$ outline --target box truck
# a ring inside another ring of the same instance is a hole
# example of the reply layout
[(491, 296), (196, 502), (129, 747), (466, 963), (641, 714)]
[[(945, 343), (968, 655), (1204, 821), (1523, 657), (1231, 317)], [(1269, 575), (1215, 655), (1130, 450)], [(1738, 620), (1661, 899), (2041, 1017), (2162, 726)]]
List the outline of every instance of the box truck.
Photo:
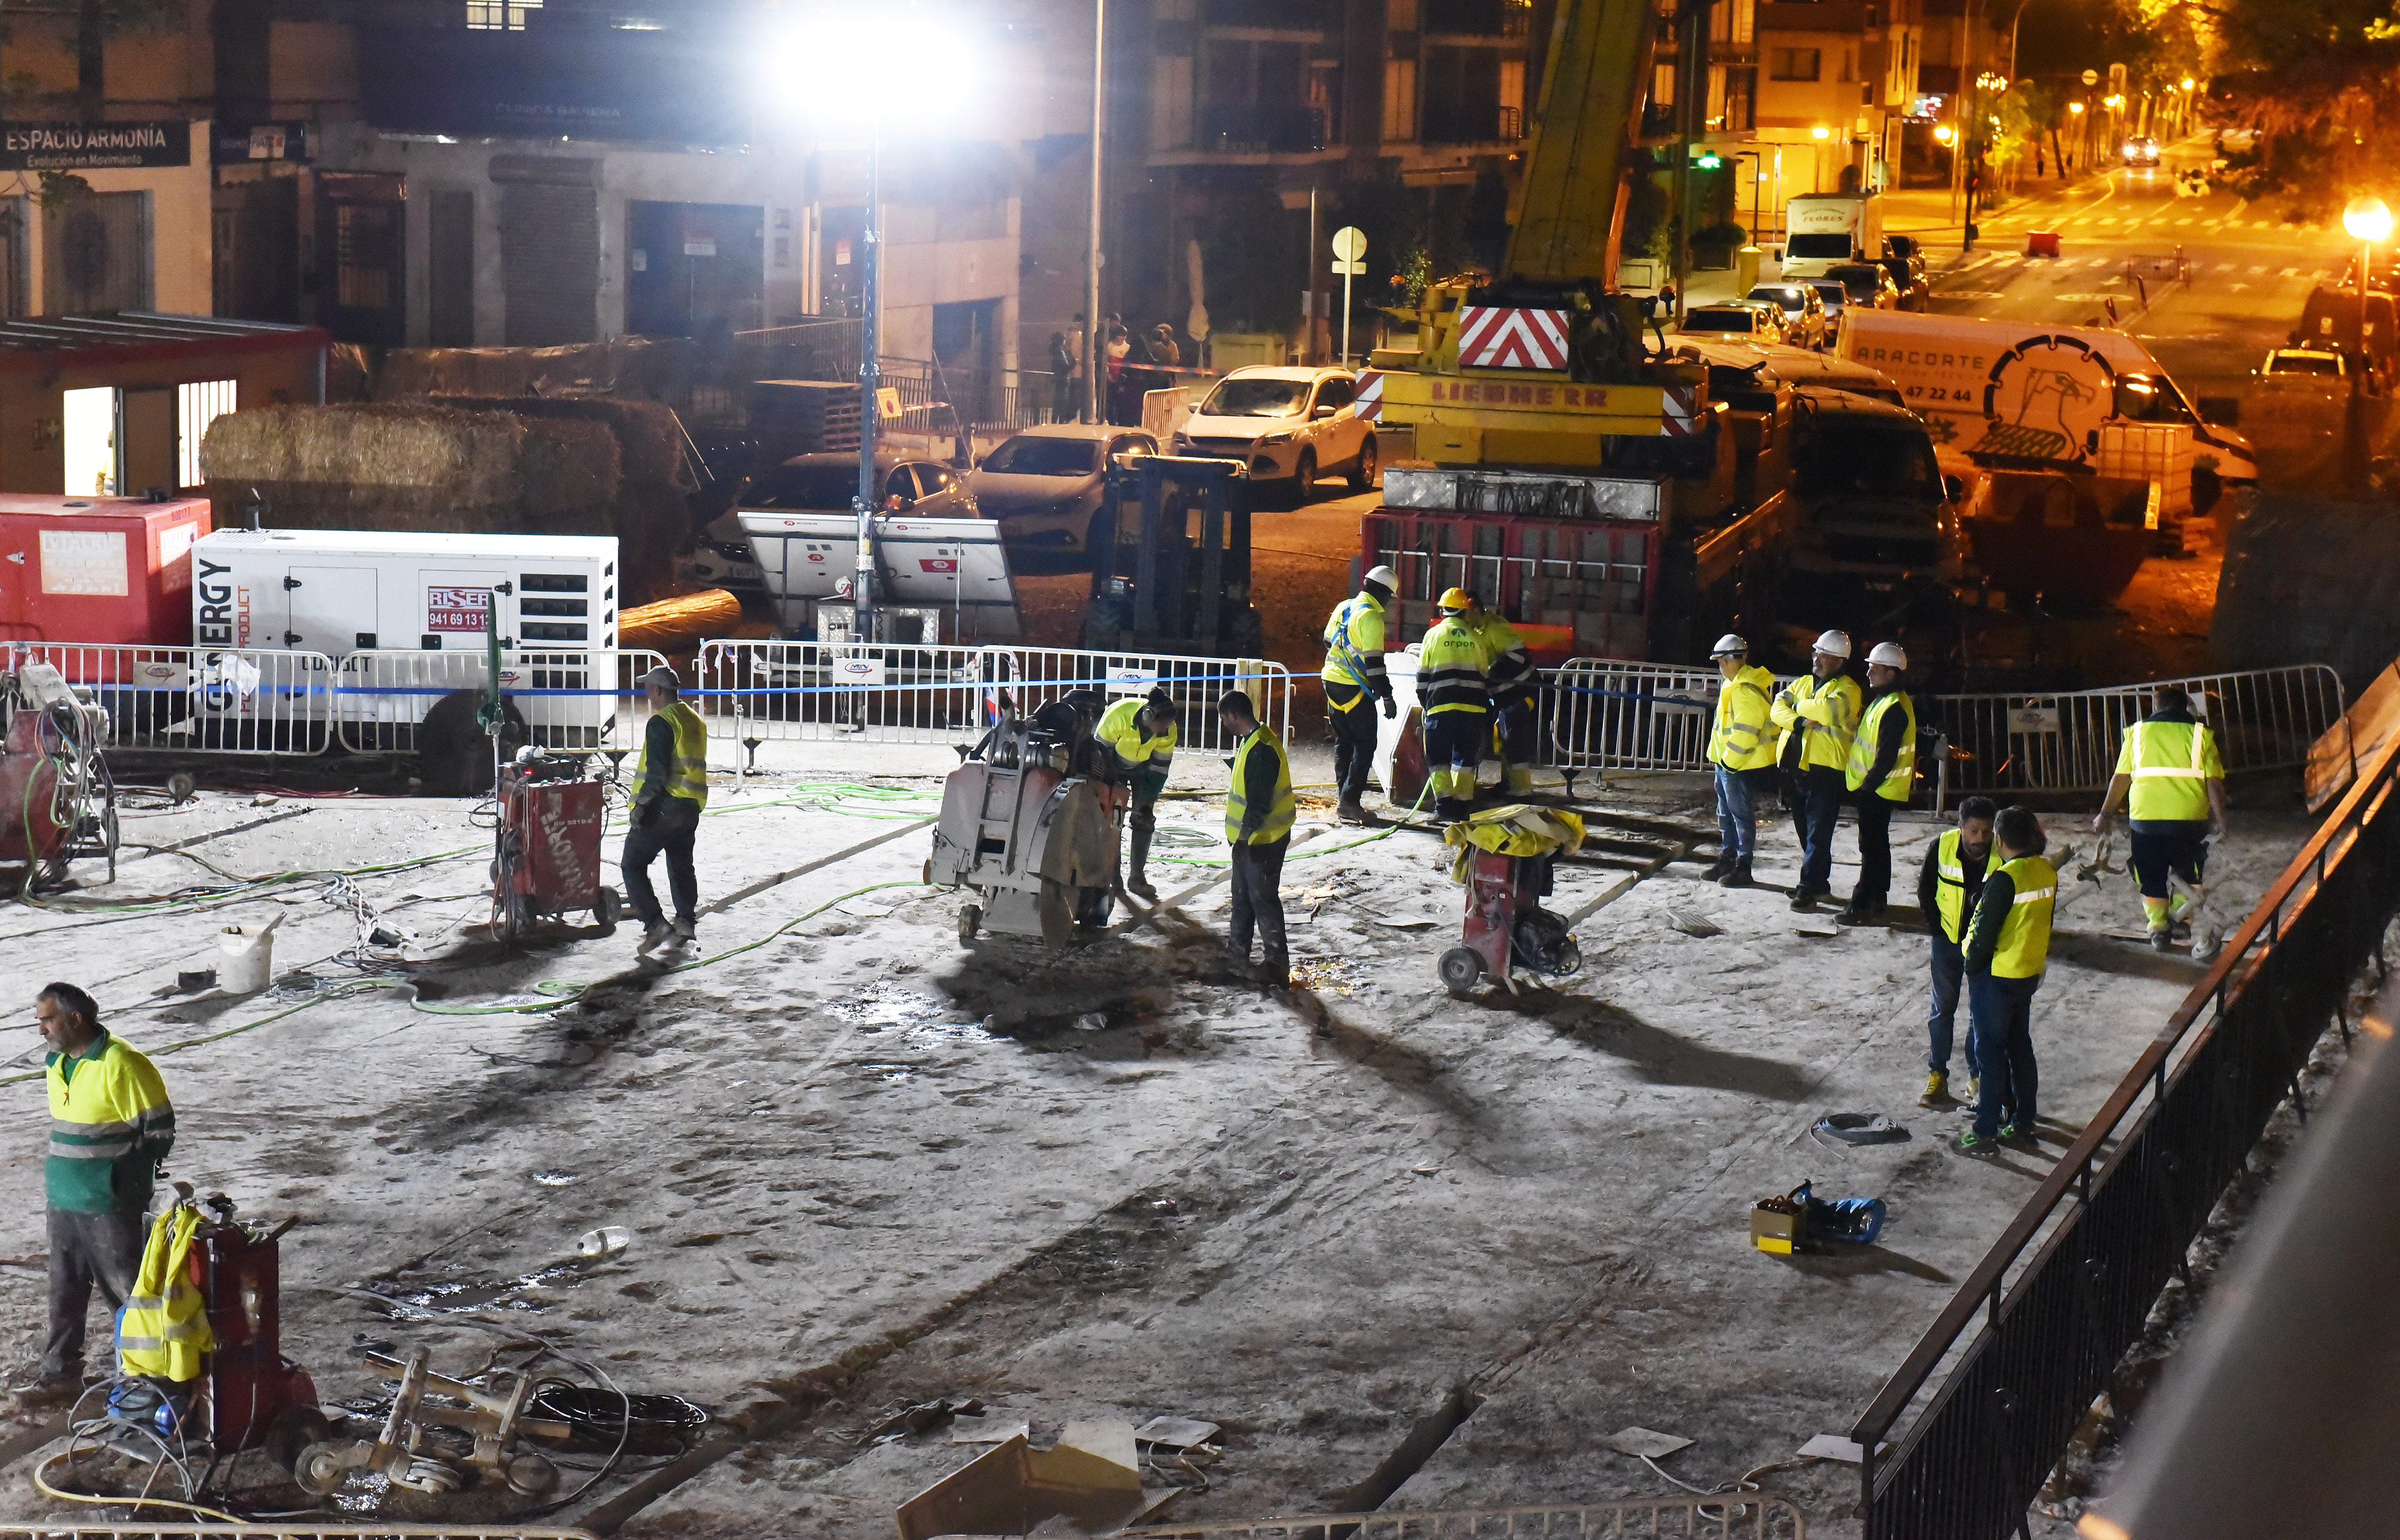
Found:
[(1787, 235), (1780, 275), (1785, 279), (1821, 279), (1832, 266), (1856, 261), (1878, 260), (1885, 254), (1881, 201), (1871, 192), (1801, 195), (1792, 198), (1787, 204)]

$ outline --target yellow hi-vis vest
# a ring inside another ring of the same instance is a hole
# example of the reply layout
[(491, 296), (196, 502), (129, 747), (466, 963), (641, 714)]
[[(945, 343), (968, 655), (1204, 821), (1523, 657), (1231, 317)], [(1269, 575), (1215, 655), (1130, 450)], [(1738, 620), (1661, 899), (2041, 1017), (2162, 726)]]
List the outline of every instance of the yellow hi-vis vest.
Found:
[(1226, 804), (1225, 832), (1229, 845), (1243, 842), (1242, 827), (1248, 811), (1247, 786), (1248, 759), (1253, 752), (1270, 753), (1277, 763), (1273, 800), (1257, 830), (1248, 837), (1248, 842), (1255, 845), (1269, 844), (1289, 836), (1296, 818), (1296, 807), (1288, 756), (1275, 733), (1261, 724), (1236, 749), (1232, 768), (1232, 783)]
[(1770, 720), (1783, 731), (1778, 744), (1778, 762), (1796, 733), (1801, 734), (1799, 754), (1793, 768), (1845, 770), (1861, 708), (1861, 691), (1855, 682), (1838, 674), (1821, 682), (1812, 675), (1803, 675), (1783, 687), (1770, 708)]
[(1877, 699), (1867, 710), (1852, 740), (1846, 767), (1846, 784), (1853, 793), (1861, 789), (1877, 756), (1882, 720), (1896, 706), (1905, 713), (1906, 723), (1899, 751), (1886, 779), (1874, 789), (1878, 796), (1894, 802), (1906, 803), (1913, 794), (1917, 730), (1913, 702), (1905, 691), (1895, 688)]
[[(2041, 856), (2025, 856), (2004, 863), (1998, 870), (2009, 876), (2015, 888), (2010, 911), (2003, 921), (1991, 961), (1991, 973), (1994, 977), (2020, 979), (2039, 976), (2044, 970), (2051, 941), (2057, 879), (2055, 869)], [(1987, 886), (1980, 902), (1989, 902), (1995, 890)]]
[(2130, 777), (2129, 816), (2134, 820), (2200, 822), (2211, 817), (2207, 782), (2223, 779), (2224, 771), (2212, 731), (2196, 722), (2146, 720), (2130, 725), (2124, 732), (2115, 773)]
[(1146, 696), (1125, 696), (1111, 706), (1100, 719), (1095, 730), (1097, 739), (1111, 747), (1122, 764), (1129, 768), (1170, 759), (1178, 742), (1178, 729), (1171, 723), (1162, 735), (1152, 736), (1143, 728), (1140, 715), (1147, 702)]
[(131, 1293), (117, 1315), (116, 1345), (121, 1371), (178, 1383), (193, 1381), (200, 1372), (202, 1356), (216, 1347), (201, 1292), (190, 1280), (188, 1265), (195, 1235), (202, 1221), (198, 1209), (181, 1203), (159, 1215), (152, 1229)]
[(1427, 718), (1446, 712), (1488, 711), (1486, 655), (1474, 632), (1456, 618), (1445, 618), (1431, 628), (1419, 649), (1417, 692)]
[[(1956, 945), (1964, 941), (1966, 876), (1961, 832), (1955, 827), (1943, 834), (1936, 846), (1936, 923), (1940, 934)], [(1983, 870), (1986, 878), (2000, 865), (1997, 845), (1987, 846)]]
[(1777, 747), (1767, 733), (1775, 680), (1771, 671), (1751, 664), (1722, 682), (1707, 756), (1709, 761), (1730, 770), (1758, 770), (1774, 766)]
[(1384, 649), (1385, 620), (1383, 605), (1372, 595), (1362, 591), (1336, 607), (1324, 629), (1323, 638), (1327, 650), (1319, 676), (1326, 682), (1354, 686), (1359, 692), (1343, 702), (1329, 702), (1332, 710), (1355, 710), (1375, 687), (1364, 675), (1374, 672)]
[[(666, 793), (704, 806), (707, 799), (706, 769), (707, 735), (705, 720), (689, 706), (676, 701), (662, 714), (674, 729), (675, 756), (665, 780)], [(649, 748), (646, 731), (642, 755), (637, 764), (634, 784), (640, 785), (648, 779)]]

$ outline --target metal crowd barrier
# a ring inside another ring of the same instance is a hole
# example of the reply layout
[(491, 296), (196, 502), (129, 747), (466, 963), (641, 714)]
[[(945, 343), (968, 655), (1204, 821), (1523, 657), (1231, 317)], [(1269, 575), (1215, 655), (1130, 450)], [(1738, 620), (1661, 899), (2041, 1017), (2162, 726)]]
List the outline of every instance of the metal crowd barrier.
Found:
[(1209, 1521), (1146, 1527), (1124, 1531), (1120, 1540), (1806, 1540), (1808, 1526), (1804, 1511), (1787, 1496), (1751, 1491), (1716, 1496), (1678, 1496), (1608, 1503), (1448, 1509), (1387, 1509), (1368, 1513), (1298, 1516), (1245, 1521)]
[[(661, 653), (646, 649), (517, 649), (504, 652), (500, 686), (503, 694), (526, 722), (530, 742), (542, 747), (572, 750), (638, 749), (648, 713), (638, 676), (664, 661)], [(446, 695), (484, 690), (488, 673), (484, 652), (376, 649), (352, 652), (336, 662), (326, 708), (338, 724), (338, 741), (354, 753), (412, 753), (427, 714)]]
[(1863, 1540), (1996, 1540), (2019, 1530), (2031, 1503), (2174, 1274), (2188, 1274), (2187, 1250), (2285, 1096), (2329, 1021), (2350, 1031), (2342, 1012), (2352, 975), (2380, 951), (2400, 892), (2400, 738), (2361, 766), (2358, 780), (2245, 920), (1854, 1424), (1850, 1436), (1868, 1453), (1861, 1471)]
[(480, 1525), (417, 1520), (380, 1520), (363, 1523), (323, 1521), (317, 1518), (229, 1523), (138, 1520), (111, 1520), (96, 1517), (89, 1520), (64, 1518), (0, 1522), (0, 1540), (595, 1540), (590, 1532), (580, 1529), (502, 1524)]
[(324, 752), (332, 731), (325, 701), (334, 664), (325, 654), (266, 649), (200, 649), (185, 647), (37, 642), (20, 644), (32, 658), (53, 664), (69, 685), (88, 689), (110, 715), (110, 747), (125, 750), (247, 756), (312, 756)]
[(1715, 692), (1723, 678), (1716, 670), (1694, 670), (1612, 660), (1575, 659), (1547, 673), (1545, 701), (1549, 728), (1545, 762), (1564, 770), (1706, 770)]
[(1919, 698), (1920, 727), (1943, 732), (1957, 755), (1947, 766), (1947, 795), (2029, 790), (2098, 793), (2111, 778), (2123, 729), (2149, 714), (2152, 692), (2166, 684), (2189, 691), (2200, 715), (2213, 728), (2229, 774), (2304, 766), (2310, 744), (2341, 717), (2346, 707), (2341, 682), (2329, 665), (2307, 664), (2279, 669), (2210, 675), (2052, 695), (1954, 695)]
[(1289, 743), (1292, 680), (1287, 666), (1271, 661), (1018, 647), (1011, 650), (1019, 666), (1019, 702), (1033, 710), (1074, 688), (1102, 688), (1109, 695), (1145, 694), (1153, 688), (1163, 688), (1178, 704), (1180, 745), (1199, 752), (1231, 753), (1237, 744), (1225, 734), (1216, 703), (1228, 690), (1240, 689), (1250, 696), (1260, 721)]

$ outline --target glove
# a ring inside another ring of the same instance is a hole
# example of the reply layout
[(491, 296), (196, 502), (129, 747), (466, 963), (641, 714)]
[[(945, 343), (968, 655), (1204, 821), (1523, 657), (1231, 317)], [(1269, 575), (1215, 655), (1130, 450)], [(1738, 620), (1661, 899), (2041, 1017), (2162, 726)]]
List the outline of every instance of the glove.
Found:
[(1398, 714), (1396, 701), (1393, 696), (1387, 694), (1380, 698), (1380, 704), (1383, 716), (1387, 720), (1396, 718)]

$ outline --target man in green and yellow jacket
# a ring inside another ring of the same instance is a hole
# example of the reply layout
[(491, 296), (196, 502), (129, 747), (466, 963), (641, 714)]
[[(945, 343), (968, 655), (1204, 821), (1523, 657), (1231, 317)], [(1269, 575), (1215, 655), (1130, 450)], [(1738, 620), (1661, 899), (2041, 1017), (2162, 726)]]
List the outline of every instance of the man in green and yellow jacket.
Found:
[(1229, 960), (1237, 970), (1248, 968), (1254, 929), (1262, 947), (1258, 980), (1263, 988), (1282, 988), (1289, 984), (1289, 957), (1285, 919), (1279, 896), (1280, 877), (1297, 811), (1288, 753), (1276, 734), (1258, 722), (1254, 704), (1247, 694), (1235, 689), (1221, 696), (1218, 708), (1227, 735), (1238, 745), (1230, 760), (1231, 774), (1224, 829), (1230, 849), (1232, 906), (1228, 943)]
[(1756, 837), (1755, 797), (1763, 784), (1772, 783), (1777, 745), (1771, 730), (1770, 711), (1778, 685), (1771, 671), (1749, 664), (1746, 640), (1730, 633), (1720, 638), (1711, 655), (1723, 675), (1707, 755), (1713, 767), (1721, 848), (1718, 859), (1701, 876), (1729, 889), (1750, 886)]
[(1848, 907), (1835, 918), (1842, 924), (1880, 923), (1889, 898), (1891, 872), (1889, 828), (1893, 810), (1908, 803), (1914, 790), (1917, 725), (1913, 701), (1901, 685), (1908, 662), (1903, 649), (1893, 642), (1883, 642), (1869, 651), (1865, 702), (1845, 766), (1846, 787), (1857, 813), (1861, 873)]
[(1782, 731), (1777, 761), (1783, 771), (1803, 857), (1798, 884), (1792, 893), (1792, 908), (1806, 911), (1831, 892), (1832, 844), (1840, 809), (1847, 794), (1846, 768), (1862, 706), (1858, 685), (1843, 674), (1853, 647), (1846, 632), (1828, 630), (1814, 644), (1811, 673), (1789, 682), (1776, 697), (1770, 708), (1770, 721)]
[(1986, 876), (1962, 950), (1969, 997), (1974, 1059), (1981, 1072), (1973, 1127), (1957, 1140), (1961, 1151), (1989, 1154), (2001, 1142), (2030, 1142), (2036, 1135), (2038, 1070), (2030, 1029), (2031, 1005), (2046, 967), (2056, 896), (2057, 873), (2043, 857), (2047, 839), (2034, 813), (2020, 806), (2001, 810), (1995, 822), (1995, 838), (2002, 863)]
[(1129, 850), (1125, 888), (1143, 899), (1156, 896), (1145, 875), (1146, 857), (1155, 828), (1154, 808), (1167, 780), (1178, 738), (1177, 710), (1172, 696), (1163, 687), (1152, 687), (1146, 697), (1125, 696), (1115, 702), (1101, 715), (1094, 736), (1113, 752), (1115, 770), (1130, 784)]
[[(1919, 1103), (1931, 1108), (1951, 1101), (1947, 1070), (1955, 1037), (1956, 1015), (1964, 980), (1963, 942), (1985, 879), (2001, 863), (1992, 845), (1996, 804), (1986, 797), (1970, 796), (1957, 805), (1956, 825), (1929, 846), (1918, 881), (1918, 906), (1930, 934), (1928, 1083)], [(1965, 1039), (1969, 1089), (1964, 1100), (1973, 1102), (1979, 1094), (1980, 1070), (1972, 1031)]]
[(2109, 815), (2122, 802), (2128, 809), (2131, 842), (2128, 865), (2139, 886), (2151, 946), (2161, 951), (2170, 950), (2177, 932), (2189, 934), (2188, 913), (2194, 901), (2183, 893), (2170, 893), (2171, 879), (2179, 879), (2195, 893), (2202, 893), (2209, 837), (2223, 834), (2227, 822), (2224, 768), (2214, 732), (2194, 715), (2187, 690), (2165, 685), (2153, 692), (2153, 714), (2125, 730), (2112, 779), (2092, 825), (2094, 834), (2105, 832)]
[(130, 1297), (145, 1242), (143, 1220), (157, 1168), (173, 1145), (175, 1118), (160, 1076), (149, 1059), (103, 1029), (93, 998), (72, 983), (55, 982), (45, 987), (34, 1002), (37, 1024), (49, 1051), (44, 1065), (51, 1127), (45, 1176), (48, 1256), (48, 1332), (34, 1393), (44, 1399), (79, 1394), (89, 1307), (95, 1284), (113, 1310)]

